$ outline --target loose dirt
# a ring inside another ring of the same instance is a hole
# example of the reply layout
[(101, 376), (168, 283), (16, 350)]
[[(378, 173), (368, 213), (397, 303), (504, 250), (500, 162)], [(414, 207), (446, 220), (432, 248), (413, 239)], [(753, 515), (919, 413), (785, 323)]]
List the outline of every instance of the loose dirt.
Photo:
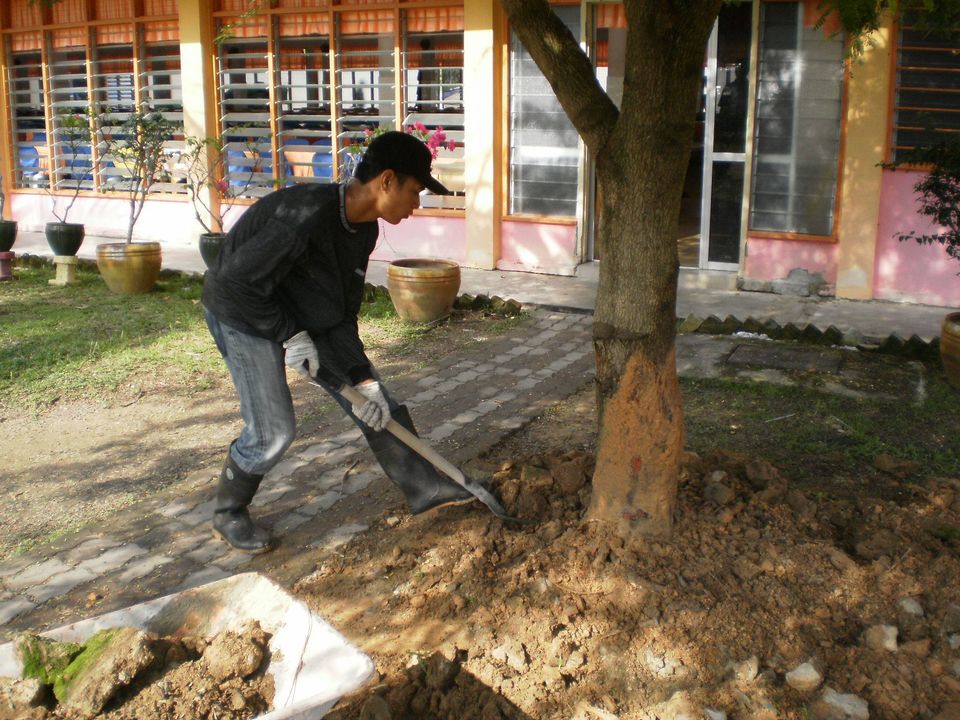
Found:
[[(909, 504), (879, 500), (823, 501), (802, 491), (765, 460), (724, 451), (686, 455), (675, 534), (669, 542), (625, 541), (584, 521), (593, 456), (577, 446), (590, 436), (592, 395), (587, 391), (483, 460), (493, 472), (493, 488), (527, 524), (511, 528), (472, 507), (421, 517), (392, 513), (295, 586), (298, 594), (375, 658), (380, 681), (344, 702), (329, 718), (483, 718), (796, 718), (858, 717), (836, 710), (837, 703), (868, 707), (870, 718), (953, 718), (960, 696), (960, 544), (946, 529), (960, 523), (960, 481), (935, 477), (917, 484)], [(786, 677), (806, 662), (821, 679), (812, 688), (793, 675)], [(890, 473), (912, 469), (893, 462)]]
[[(951, 720), (960, 713), (960, 479), (932, 474), (918, 464), (878, 455), (853, 472), (835, 435), (847, 442), (848, 429), (823, 426), (809, 447), (831, 450), (815, 457), (819, 483), (800, 471), (809, 465), (799, 454), (778, 465), (778, 452), (756, 452), (791, 411), (776, 410), (747, 437), (730, 404), (712, 389), (715, 405), (688, 413), (689, 436), (701, 453), (686, 453), (674, 536), (667, 542), (613, 537), (583, 518), (590, 499), (596, 421), (592, 391), (587, 387), (477, 461), (508, 509), (527, 522), (506, 526), (476, 504), (412, 517), (399, 506), (379, 516), (370, 527), (296, 583), (294, 593), (374, 658), (379, 677), (332, 712), (330, 719), (397, 720), (409, 718), (571, 720), (718, 718), (761, 720), (849, 718)], [(34, 437), (33, 460), (12, 460), (12, 493), (0, 499), (0, 525), (15, 517), (37, 522), (27, 539), (87, 523), (144, 488), (171, 487), (203, 459), (214, 462), (236, 430), (232, 389), (226, 384), (195, 394), (175, 388), (129, 392), (130, 402), (66, 404), (35, 418), (7, 416), (0, 428), (18, 438)], [(223, 718), (237, 696), (216, 694), (220, 684), (204, 675), (198, 658), (188, 658), (175, 669), (181, 700), (145, 688), (136, 714), (108, 717)], [(95, 494), (58, 482), (57, 467), (97, 456)], [(294, 392), (305, 434), (321, 408), (314, 392)], [(448, 337), (400, 361), (409, 365), (432, 360)], [(135, 442), (129, 430), (141, 422), (155, 433)], [(799, 430), (811, 424), (800, 414), (802, 398), (792, 398)], [(947, 436), (957, 425), (947, 420), (930, 432)], [(870, 492), (875, 478), (899, 491)], [(827, 492), (842, 484), (857, 491)], [(897, 422), (895, 412), (876, 421)]]

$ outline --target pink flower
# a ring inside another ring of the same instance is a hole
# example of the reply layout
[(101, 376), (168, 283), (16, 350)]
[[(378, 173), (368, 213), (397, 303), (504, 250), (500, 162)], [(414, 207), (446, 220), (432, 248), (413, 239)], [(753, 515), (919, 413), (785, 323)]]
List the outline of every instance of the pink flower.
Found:
[(456, 142), (453, 140), (449, 140), (446, 144), (446, 149), (449, 151), (454, 151), (456, 148)]
[(426, 133), (428, 130), (424, 123), (418, 121), (414, 124), (414, 128), (418, 131)]
[(226, 179), (221, 179), (216, 182), (216, 189), (221, 193), (226, 193), (229, 188), (229, 184)]

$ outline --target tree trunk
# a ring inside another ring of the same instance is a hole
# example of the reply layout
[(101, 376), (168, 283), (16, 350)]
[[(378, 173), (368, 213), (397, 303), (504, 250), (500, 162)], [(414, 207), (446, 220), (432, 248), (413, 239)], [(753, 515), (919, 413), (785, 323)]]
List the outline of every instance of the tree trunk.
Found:
[(683, 4), (662, 0), (628, 0), (624, 2), (628, 28), (623, 99), (619, 113), (596, 83), (591, 65), (542, 0), (501, 0), (518, 35), (540, 68), (595, 159), (599, 198), (598, 236), (601, 258), (594, 330), (599, 424), (599, 446), (588, 518), (614, 525), (621, 534), (668, 535), (672, 529), (683, 443), (683, 417), (675, 360), (676, 298), (678, 271), (676, 240), (682, 189), (690, 154), (707, 40), (722, 0), (689, 0)]

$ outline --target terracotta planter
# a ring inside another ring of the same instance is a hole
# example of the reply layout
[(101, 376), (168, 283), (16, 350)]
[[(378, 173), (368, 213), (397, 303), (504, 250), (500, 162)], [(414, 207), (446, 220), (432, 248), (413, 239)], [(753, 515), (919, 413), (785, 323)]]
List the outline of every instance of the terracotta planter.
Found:
[(49, 246), (55, 256), (75, 256), (79, 250), (85, 237), (85, 229), (83, 224), (55, 222), (50, 222), (45, 225), (45, 235)]
[(946, 376), (951, 385), (960, 389), (960, 311), (946, 315), (942, 323), (939, 347), (942, 361)]
[(15, 242), (17, 235), (17, 222), (10, 220), (0, 220), (0, 252), (9, 252)]
[(161, 244), (156, 242), (144, 243), (105, 243), (97, 246), (97, 267), (106, 284), (111, 291), (122, 294), (146, 293), (153, 289), (160, 272), (162, 259)]
[(449, 315), (459, 290), (460, 282), (460, 269), (458, 264), (450, 261), (419, 258), (397, 260), (389, 264), (387, 271), (387, 282), (392, 301), (399, 316), (404, 320), (423, 323), (432, 322)]
[(206, 267), (209, 269), (216, 265), (223, 242), (226, 238), (226, 234), (220, 233), (202, 233), (199, 239), (199, 251)]

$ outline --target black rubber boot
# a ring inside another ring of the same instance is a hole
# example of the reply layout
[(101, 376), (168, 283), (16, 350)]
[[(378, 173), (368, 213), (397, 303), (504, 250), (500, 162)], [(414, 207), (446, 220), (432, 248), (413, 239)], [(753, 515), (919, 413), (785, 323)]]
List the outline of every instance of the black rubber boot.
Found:
[(216, 502), (212, 526), (214, 536), (223, 540), (236, 549), (245, 552), (255, 554), (266, 552), (271, 546), (271, 538), (268, 531), (254, 524), (249, 515), (248, 507), (258, 489), (263, 476), (249, 474), (240, 469), (228, 452), (227, 457), (222, 469), (216, 495)]
[[(378, 432), (366, 430), (365, 436), (385, 474), (399, 487), (405, 496), (413, 515), (446, 505), (461, 504), (474, 499), (474, 495), (458, 484), (444, 476), (418, 454), (385, 430)], [(392, 413), (392, 418), (416, 436), (416, 430), (406, 406), (400, 405)]]

